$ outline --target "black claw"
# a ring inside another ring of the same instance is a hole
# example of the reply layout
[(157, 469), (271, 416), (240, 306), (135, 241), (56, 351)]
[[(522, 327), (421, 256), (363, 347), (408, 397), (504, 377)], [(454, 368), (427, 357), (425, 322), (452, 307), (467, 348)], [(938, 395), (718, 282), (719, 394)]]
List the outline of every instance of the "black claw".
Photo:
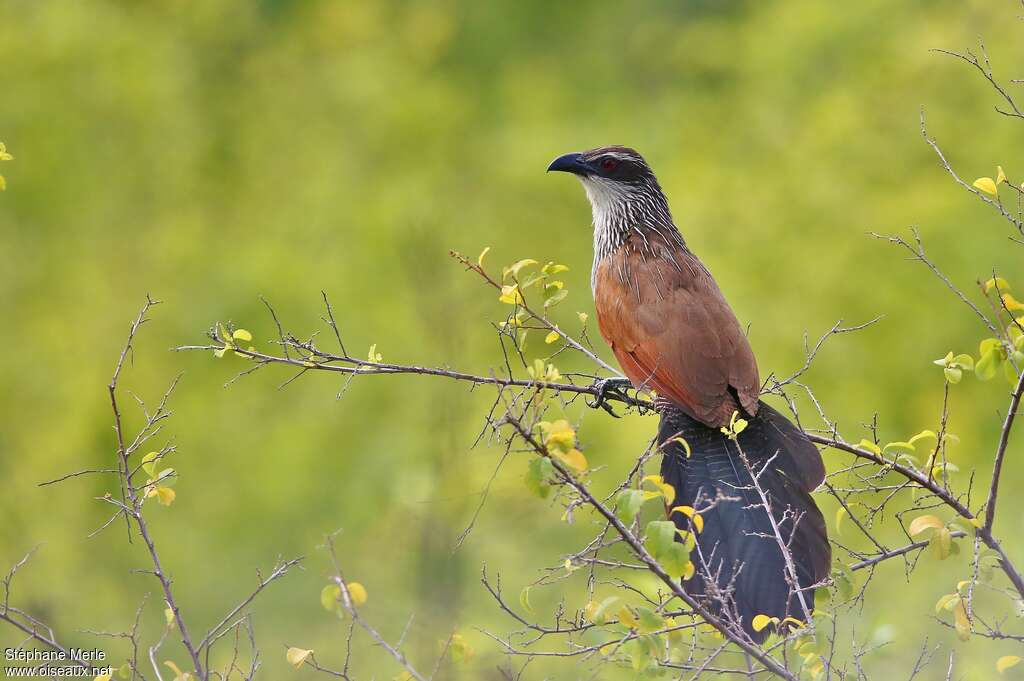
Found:
[(608, 397), (612, 396), (621, 400), (626, 401), (628, 397), (623, 390), (632, 385), (628, 379), (618, 377), (599, 380), (593, 387), (597, 390), (594, 401), (587, 400), (587, 405), (592, 408), (601, 408), (617, 419), (621, 417), (613, 411), (612, 407), (608, 402)]

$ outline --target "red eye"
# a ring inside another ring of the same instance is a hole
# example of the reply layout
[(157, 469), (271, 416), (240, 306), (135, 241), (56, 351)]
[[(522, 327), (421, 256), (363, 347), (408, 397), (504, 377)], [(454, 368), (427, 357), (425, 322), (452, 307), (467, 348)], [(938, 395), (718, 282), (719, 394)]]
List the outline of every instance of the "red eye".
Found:
[(600, 164), (603, 170), (608, 171), (612, 171), (618, 166), (619, 162), (615, 159), (610, 157), (607, 157), (602, 160)]

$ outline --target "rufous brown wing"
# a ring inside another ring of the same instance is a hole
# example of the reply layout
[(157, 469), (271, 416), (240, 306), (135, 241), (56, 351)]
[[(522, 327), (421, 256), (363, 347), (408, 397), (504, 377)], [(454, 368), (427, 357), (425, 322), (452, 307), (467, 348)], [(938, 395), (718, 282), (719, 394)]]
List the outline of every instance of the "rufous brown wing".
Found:
[(595, 304), (600, 333), (612, 349), (628, 379), (638, 388), (649, 387), (701, 422), (714, 428), (728, 424), (734, 411), (753, 416), (758, 410), (760, 388), (756, 361), (746, 337), (735, 316), (707, 269), (685, 246), (660, 237), (634, 234), (618, 249), (599, 263), (594, 275)]

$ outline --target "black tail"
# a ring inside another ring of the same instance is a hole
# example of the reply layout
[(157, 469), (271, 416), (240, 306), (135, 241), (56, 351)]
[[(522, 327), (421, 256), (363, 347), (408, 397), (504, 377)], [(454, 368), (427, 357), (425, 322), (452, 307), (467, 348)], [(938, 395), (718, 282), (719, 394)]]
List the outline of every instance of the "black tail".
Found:
[[(757, 414), (734, 442), (721, 432), (700, 423), (673, 406), (662, 406), (658, 440), (664, 452), (661, 477), (676, 489), (676, 505), (690, 505), (700, 512), (704, 521), (691, 557), (697, 572), (683, 585), (688, 593), (703, 599), (714, 611), (737, 620), (754, 640), (762, 643), (770, 629), (754, 632), (751, 620), (760, 613), (771, 617), (805, 619), (800, 592), (809, 611), (813, 606), (813, 591), (808, 588), (829, 574), (831, 555), (824, 519), (809, 493), (824, 480), (824, 468), (819, 451), (788, 419), (762, 401)], [(793, 589), (778, 537), (788, 546), (800, 591)], [(777, 534), (750, 473), (756, 474), (778, 528)], [(675, 513), (673, 518), (681, 529), (690, 529), (686, 515)], [(685, 439), (691, 450), (690, 457), (675, 437)]]

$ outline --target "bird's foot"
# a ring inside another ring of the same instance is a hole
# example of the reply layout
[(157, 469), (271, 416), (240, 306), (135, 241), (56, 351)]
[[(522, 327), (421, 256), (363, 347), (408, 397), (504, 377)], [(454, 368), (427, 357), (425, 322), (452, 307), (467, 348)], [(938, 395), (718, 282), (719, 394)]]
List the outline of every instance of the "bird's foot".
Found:
[(615, 418), (619, 418), (619, 415), (615, 413), (608, 401), (609, 396), (625, 401), (629, 399), (624, 391), (633, 385), (629, 379), (621, 377), (612, 377), (597, 381), (593, 386), (595, 390), (595, 400), (587, 400), (587, 405), (592, 408), (602, 408)]

